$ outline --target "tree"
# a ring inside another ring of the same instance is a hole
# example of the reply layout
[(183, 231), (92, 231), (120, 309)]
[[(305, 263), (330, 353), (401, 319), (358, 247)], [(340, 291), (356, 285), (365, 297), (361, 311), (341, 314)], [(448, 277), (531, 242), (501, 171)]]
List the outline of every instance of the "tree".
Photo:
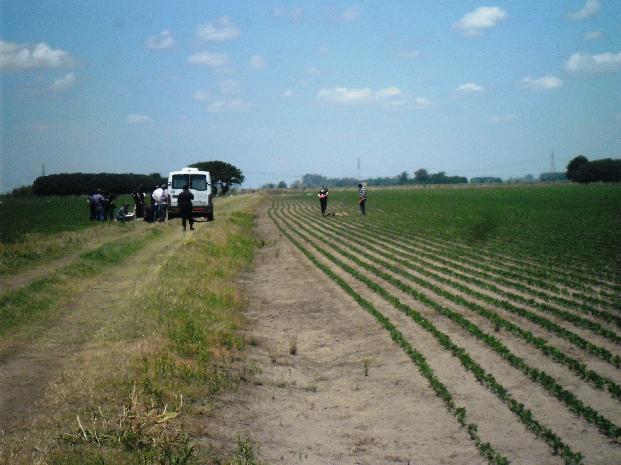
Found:
[(220, 189), (221, 195), (225, 195), (233, 184), (242, 184), (245, 178), (241, 170), (233, 165), (222, 161), (209, 161), (205, 162), (198, 162), (189, 166), (194, 167), (202, 171), (209, 171), (213, 184), (220, 184), (221, 188)]
[(419, 169), (414, 173), (415, 175), (414, 181), (416, 182), (423, 183), (428, 181), (429, 179), (429, 175), (426, 169)]
[(399, 184), (407, 184), (408, 182), (408, 173), (405, 171), (402, 172), (402, 173), (398, 175), (398, 180)]
[(614, 160), (609, 158), (586, 162), (580, 165), (573, 180), (580, 183), (601, 182), (617, 182), (621, 181), (621, 159)]
[(577, 176), (578, 170), (582, 164), (588, 163), (588, 159), (583, 155), (579, 155), (571, 160), (567, 166), (566, 176), (569, 180), (573, 181), (577, 181)]
[(287, 186), (286, 182), (282, 181), (280, 181), (277, 186), (277, 188), (282, 189), (286, 189), (287, 187)]

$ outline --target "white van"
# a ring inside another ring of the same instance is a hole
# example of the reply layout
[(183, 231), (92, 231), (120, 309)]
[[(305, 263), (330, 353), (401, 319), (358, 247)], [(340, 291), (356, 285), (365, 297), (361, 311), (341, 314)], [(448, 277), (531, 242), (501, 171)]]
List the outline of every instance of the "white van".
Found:
[(168, 187), (170, 195), (170, 204), (168, 208), (169, 216), (174, 216), (179, 214), (177, 199), (179, 194), (183, 191), (183, 187), (187, 185), (190, 192), (194, 195), (193, 204), (193, 216), (203, 216), (209, 221), (213, 221), (212, 185), (210, 173), (206, 171), (201, 171), (197, 168), (187, 167), (180, 169), (182, 170), (170, 172), (168, 178)]

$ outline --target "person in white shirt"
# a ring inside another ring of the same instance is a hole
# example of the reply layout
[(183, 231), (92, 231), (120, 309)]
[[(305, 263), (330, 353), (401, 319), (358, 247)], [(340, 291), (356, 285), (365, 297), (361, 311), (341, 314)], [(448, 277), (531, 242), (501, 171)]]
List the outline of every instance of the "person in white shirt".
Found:
[(156, 213), (156, 217), (158, 221), (163, 222), (166, 216), (166, 208), (169, 201), (169, 195), (167, 189), (167, 184), (163, 184), (152, 193), (152, 197), (155, 203)]

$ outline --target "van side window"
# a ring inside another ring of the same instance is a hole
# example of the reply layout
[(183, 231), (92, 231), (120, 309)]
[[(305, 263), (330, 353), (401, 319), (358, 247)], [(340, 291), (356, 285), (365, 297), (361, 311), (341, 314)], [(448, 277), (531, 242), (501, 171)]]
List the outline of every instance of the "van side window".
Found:
[(190, 188), (194, 190), (201, 191), (206, 191), (208, 187), (206, 178), (205, 174), (190, 174)]

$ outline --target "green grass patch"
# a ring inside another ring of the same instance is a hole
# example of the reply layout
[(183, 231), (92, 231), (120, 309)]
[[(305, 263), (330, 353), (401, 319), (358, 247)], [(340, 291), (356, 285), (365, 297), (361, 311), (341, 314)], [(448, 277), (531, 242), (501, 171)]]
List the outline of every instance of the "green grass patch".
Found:
[[(568, 265), (608, 270), (613, 274), (621, 270), (621, 184), (591, 185), (567, 185), (547, 186), (513, 186), (482, 188), (469, 187), (461, 188), (380, 189), (369, 188), (366, 221), (399, 231), (407, 237), (419, 235), (455, 240), (478, 248), (483, 247), (491, 251)], [(347, 207), (353, 215), (357, 214), (357, 193), (352, 191), (335, 191), (331, 193), (329, 207)], [(289, 198), (316, 205), (319, 212), (318, 202), (303, 193)]]
[[(47, 235), (65, 231), (72, 231), (86, 228), (95, 224), (95, 222), (90, 221), (90, 211), (86, 196), (40, 197), (22, 197), (0, 196), (0, 242), (5, 243), (21, 242), (28, 233), (35, 233)], [(125, 202), (134, 205), (129, 195), (119, 197), (116, 201), (116, 205), (120, 208)]]
[[(110, 310), (114, 312), (98, 333), (96, 342), (102, 358), (87, 360), (80, 376), (72, 382), (82, 387), (86, 381), (92, 395), (75, 398), (75, 390), (67, 389), (66, 398), (59, 399), (58, 404), (71, 406), (64, 415), (62, 440), (54, 445), (51, 454), (58, 465), (78, 463), (133, 464), (258, 464), (256, 445), (246, 438), (239, 438), (225, 458), (221, 454), (195, 448), (191, 440), (193, 415), (202, 415), (214, 408), (218, 394), (225, 390), (237, 388), (242, 379), (252, 376), (254, 368), (241, 362), (241, 352), (245, 343), (239, 331), (243, 324), (242, 311), (245, 303), (237, 288), (236, 278), (251, 262), (257, 242), (253, 237), (254, 214), (249, 213), (256, 203), (242, 200), (226, 204), (229, 210), (218, 215), (218, 220), (192, 234), (183, 236), (183, 242), (176, 253), (159, 262), (159, 274), (151, 273), (144, 286), (123, 305)], [(123, 438), (133, 433), (134, 429), (111, 427), (119, 424), (117, 414), (127, 408), (127, 397), (137, 398), (135, 415), (149, 426), (149, 412), (173, 412), (178, 414), (169, 420), (168, 426), (180, 434), (173, 436), (162, 436), (157, 429), (142, 428), (150, 447), (124, 447), (122, 440), (97, 442), (97, 437), (108, 436)], [(75, 423), (76, 416), (97, 420), (91, 427), (98, 434), (83, 433)], [(88, 253), (87, 258), (96, 263), (115, 258)], [(115, 350), (123, 350), (123, 361), (113, 354)], [(78, 377), (77, 367), (69, 377)], [(106, 405), (102, 415), (100, 407)]]
[(102, 271), (105, 267), (120, 263), (141, 249), (151, 240), (161, 234), (161, 230), (153, 229), (147, 231), (143, 237), (104, 244), (96, 249), (82, 255), (78, 261), (56, 271), (53, 276), (38, 280), (22, 288), (4, 293), (0, 298), (0, 336), (10, 330), (27, 323), (46, 318), (47, 314), (58, 308), (60, 304), (74, 292), (79, 280), (93, 276)]

